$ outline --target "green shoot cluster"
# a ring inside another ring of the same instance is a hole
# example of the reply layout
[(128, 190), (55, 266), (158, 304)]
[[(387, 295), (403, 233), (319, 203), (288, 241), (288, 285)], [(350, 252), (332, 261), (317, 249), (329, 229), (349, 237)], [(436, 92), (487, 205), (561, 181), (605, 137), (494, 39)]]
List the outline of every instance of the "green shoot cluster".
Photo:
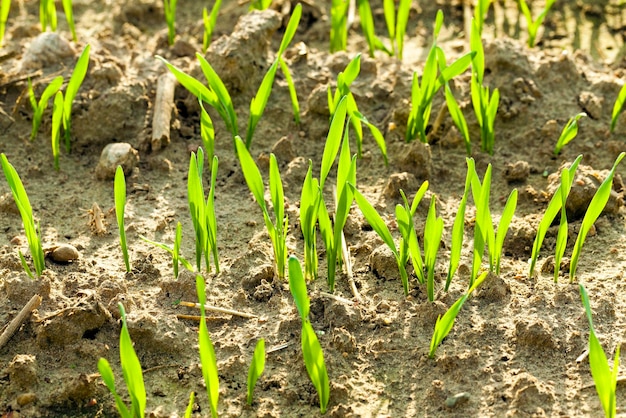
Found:
[(126, 201), (126, 187), (124, 171), (121, 166), (118, 166), (115, 173), (114, 186), (115, 209), (120, 239), (120, 244), (127, 273), (131, 271), (130, 264), (124, 222), (124, 216)]
[[(7, 182), (11, 190), (12, 195), (20, 213), (34, 266), (36, 275), (40, 277), (45, 267), (44, 254), (41, 242), (41, 233), (39, 223), (35, 224), (32, 208), (25, 189), (19, 175), (4, 153), (0, 154), (0, 162)], [(19, 251), (19, 256), (23, 267), (26, 273), (32, 278), (34, 277), (21, 251)]]
[[(54, 0), (40, 0), (40, 21), (42, 32), (45, 32), (48, 26), (54, 33), (57, 29), (57, 17), (56, 8)], [(72, 0), (62, 0), (62, 4), (65, 16), (74, 42), (77, 42), (73, 13)]]
[(447, 66), (443, 52), (437, 44), (437, 39), (443, 23), (443, 13), (439, 9), (433, 31), (433, 43), (426, 60), (420, 82), (417, 72), (413, 73), (411, 97), (411, 110), (408, 118), (406, 130), (406, 141), (410, 142), (418, 138), (421, 142), (428, 143), (427, 128), (432, 108), (432, 103), (436, 93), (452, 79), (465, 71), (469, 66), (476, 52), (471, 52), (462, 56), (450, 65)]
[(207, 8), (203, 8), (203, 24), (204, 28), (203, 37), (203, 43), (202, 52), (205, 54), (209, 47), (217, 20), (218, 14), (221, 6), (222, 0), (216, 0), (209, 15)]
[(616, 390), (618, 378), (620, 358), (620, 344), (617, 345), (612, 370), (609, 365), (606, 355), (595, 333), (592, 317), (588, 294), (584, 286), (580, 283), (579, 288), (582, 301), (589, 323), (590, 330), (589, 341), (589, 363), (591, 372), (600, 401), (606, 417), (611, 418), (616, 417)]
[(270, 163), (269, 186), (275, 221), (272, 223), (264, 196), (265, 188), (261, 174), (253, 158), (240, 137), (236, 137), (236, 142), (237, 152), (244, 177), (249, 188), (262, 211), (265, 225), (272, 242), (274, 251), (275, 270), (277, 277), (281, 279), (285, 277), (285, 264), (287, 259), (286, 244), (286, 236), (288, 229), (288, 218), (284, 212), (284, 195), (282, 182), (275, 155), (270, 153)]
[(66, 152), (70, 153), (71, 131), (71, 119), (73, 102), (87, 73), (89, 61), (90, 45), (87, 43), (76, 64), (74, 70), (67, 84), (65, 97), (61, 91), (61, 87), (63, 83), (63, 77), (59, 76), (53, 79), (50, 83), (44, 90), (38, 102), (31, 82), (28, 78), (28, 85), (29, 99), (33, 112), (33, 119), (30, 139), (34, 140), (42, 123), (43, 115), (48, 105), (49, 100), (54, 97), (52, 117), (52, 127), (51, 134), (52, 150), (55, 170), (59, 170), (59, 147), (61, 127), (63, 128), (64, 134)]
[(115, 378), (108, 361), (104, 358), (100, 358), (98, 365), (99, 372), (105, 384), (115, 399), (118, 412), (122, 418), (141, 418), (145, 417), (146, 400), (146, 394), (142, 369), (137, 355), (134, 349), (128, 330), (126, 318), (126, 313), (122, 304), (118, 303), (119, 308), (122, 320), (122, 327), (120, 335), (120, 361), (124, 378), (131, 401), (131, 407), (128, 408), (115, 388)]
[(344, 97), (346, 98), (347, 114), (356, 134), (357, 152), (357, 156), (360, 158), (362, 154), (363, 132), (362, 124), (364, 124), (368, 127), (384, 158), (385, 164), (388, 163), (385, 140), (381, 132), (362, 115), (359, 111), (354, 97), (349, 87), (360, 73), (360, 53), (346, 66), (345, 70), (339, 73), (337, 79), (337, 88), (333, 94), (330, 84), (327, 91), (328, 99), (328, 106), (331, 116), (334, 115), (340, 102)]
[(199, 272), (202, 268), (202, 259), (204, 254), (205, 265), (208, 272), (210, 269), (210, 257), (212, 254), (216, 272), (219, 273), (219, 258), (217, 244), (217, 225), (214, 206), (215, 190), (215, 185), (217, 177), (218, 163), (218, 158), (214, 155), (211, 167), (211, 179), (209, 193), (205, 201), (205, 196), (202, 178), (203, 174), (204, 158), (202, 148), (198, 148), (198, 155), (191, 153), (188, 174), (188, 200), (190, 215), (194, 226), (196, 249), (196, 267)]
[(527, 24), (528, 38), (528, 46), (531, 48), (535, 46), (535, 42), (537, 34), (539, 28), (543, 22), (547, 14), (555, 2), (557, 0), (547, 0), (544, 8), (539, 15), (536, 20), (532, 20), (532, 15), (527, 3), (526, 0), (519, 0), (519, 5), (523, 15), (524, 15)]
[(330, 385), (322, 349), (316, 334), (310, 322), (309, 317), (310, 302), (307, 292), (306, 283), (303, 276), (300, 263), (297, 258), (291, 256), (289, 259), (289, 283), (291, 292), (302, 321), (301, 344), (303, 356), (307, 372), (318, 394), (320, 406), (320, 411), (323, 415), (326, 411), (330, 395)]
[(164, 13), (168, 30), (168, 41), (169, 45), (173, 45), (174, 43), (176, 33), (175, 26), (176, 12), (177, 0), (164, 0)]

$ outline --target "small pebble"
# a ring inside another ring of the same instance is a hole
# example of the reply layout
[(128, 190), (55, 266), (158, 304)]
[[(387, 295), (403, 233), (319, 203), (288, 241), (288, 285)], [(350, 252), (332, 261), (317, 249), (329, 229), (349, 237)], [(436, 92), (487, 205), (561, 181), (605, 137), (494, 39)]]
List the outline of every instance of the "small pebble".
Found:
[(36, 398), (36, 394), (32, 393), (24, 393), (17, 396), (16, 400), (19, 406), (24, 406), (35, 401), (37, 397)]
[(68, 263), (75, 260), (79, 258), (79, 253), (77, 249), (73, 246), (69, 244), (62, 244), (55, 247), (51, 248), (47, 254), (49, 258), (56, 262), (61, 263)]
[(111, 143), (106, 145), (102, 152), (97, 166), (95, 171), (97, 179), (104, 180), (111, 180), (114, 178), (116, 169), (118, 165), (121, 165), (126, 176), (130, 175), (137, 164), (139, 160), (139, 154), (129, 143)]

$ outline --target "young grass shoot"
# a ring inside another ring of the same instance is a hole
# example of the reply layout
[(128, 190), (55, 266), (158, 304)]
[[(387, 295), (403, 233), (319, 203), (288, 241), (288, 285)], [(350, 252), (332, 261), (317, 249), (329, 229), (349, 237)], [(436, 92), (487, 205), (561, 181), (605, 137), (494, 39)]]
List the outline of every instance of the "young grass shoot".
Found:
[(121, 249), (122, 249), (123, 257), (127, 273), (131, 271), (127, 245), (124, 221), (124, 214), (126, 202), (126, 187), (124, 171), (121, 166), (118, 166), (116, 170), (114, 182), (114, 191), (115, 209), (119, 232)]
[(119, 308), (122, 320), (122, 327), (120, 335), (120, 360), (124, 378), (131, 401), (131, 405), (130, 410), (125, 404), (115, 388), (115, 379), (109, 363), (106, 359), (100, 358), (98, 362), (98, 369), (105, 384), (115, 399), (117, 408), (122, 418), (144, 418), (146, 405), (146, 393), (141, 365), (132, 343), (128, 329), (126, 318), (126, 313), (122, 304), (118, 303)]
[[(28, 196), (21, 180), (17, 172), (4, 153), (0, 154), (0, 161), (5, 177), (21, 216), (35, 270), (36, 275), (39, 277), (45, 268), (44, 254), (41, 242), (41, 233), (39, 223), (35, 224), (31, 205)], [(20, 260), (23, 267), (29, 277), (34, 278), (34, 277), (21, 251), (19, 251)]]
[(406, 134), (405, 138), (408, 143), (418, 138), (421, 142), (428, 143), (427, 132), (426, 134), (432, 108), (432, 103), (435, 95), (440, 88), (452, 79), (465, 71), (471, 64), (474, 51), (464, 55), (448, 66), (443, 62), (437, 61), (445, 61), (444, 55), (437, 45), (437, 39), (443, 23), (443, 13), (439, 9), (436, 19), (433, 31), (433, 43), (425, 62), (421, 82), (416, 72), (413, 73), (411, 96), (411, 109), (407, 122)]
[(585, 239), (591, 228), (604, 209), (609, 199), (611, 193), (614, 175), (618, 166), (626, 154), (622, 151), (616, 159), (612, 168), (606, 178), (597, 189), (591, 201), (583, 219), (573, 250), (570, 262), (570, 282), (574, 284), (577, 266)]
[(203, 8), (203, 24), (204, 28), (203, 37), (203, 44), (202, 51), (205, 55), (209, 47), (217, 20), (222, 1), (223, 0), (216, 0), (209, 15), (207, 8)]
[(401, 62), (403, 57), (404, 44), (404, 40), (411, 4), (411, 0), (400, 0), (398, 4), (397, 15), (396, 13), (394, 0), (383, 0), (383, 9), (391, 46), (391, 54), (396, 56)]
[(359, 112), (354, 96), (350, 90), (350, 86), (354, 81), (360, 72), (360, 54), (357, 54), (346, 67), (344, 71), (339, 73), (337, 79), (337, 88), (333, 94), (330, 84), (328, 87), (328, 105), (331, 117), (335, 114), (340, 102), (345, 98), (350, 121), (356, 132), (357, 156), (360, 158), (362, 154), (363, 132), (362, 124), (365, 124), (369, 129), (383, 156), (385, 164), (388, 164), (385, 140), (381, 132), (372, 124), (368, 121), (366, 117)]
[(217, 410), (219, 397), (219, 381), (216, 357), (213, 344), (210, 338), (206, 322), (206, 318), (205, 305), (206, 301), (205, 282), (201, 275), (196, 275), (196, 287), (201, 313), (198, 341), (199, 341), (199, 351), (202, 369), (202, 373), (206, 388), (211, 411), (212, 418), (217, 418), (218, 414)]
[(218, 166), (218, 160), (217, 156), (213, 156), (213, 160), (211, 166), (211, 180), (209, 194), (205, 201), (205, 197), (202, 178), (204, 163), (204, 156), (202, 148), (198, 148), (198, 154), (192, 153), (190, 159), (188, 174), (188, 182), (187, 186), (188, 194), (188, 203), (195, 234), (196, 252), (196, 263), (197, 271), (201, 271), (203, 254), (207, 271), (210, 271), (211, 255), (213, 256), (213, 262), (215, 265), (216, 273), (219, 273), (219, 258), (217, 244), (217, 225), (214, 206), (215, 188)]
[(582, 112), (570, 118), (566, 125), (565, 125), (555, 146), (554, 151), (555, 156), (559, 154), (564, 146), (566, 145), (577, 136), (578, 132), (578, 122), (582, 117), (586, 117), (587, 113)]
[(84, 80), (88, 69), (90, 53), (90, 44), (87, 44), (77, 61), (69, 81), (68, 81), (63, 104), (63, 126), (65, 137), (66, 152), (70, 153), (71, 127), (72, 106), (75, 98)]
[(255, 96), (250, 103), (250, 113), (246, 135), (246, 148), (250, 148), (255, 129), (263, 114), (271, 93), (276, 73), (279, 67), (285, 74), (289, 85), (295, 119), (299, 122), (299, 106), (292, 79), (288, 68), (282, 59), (283, 54), (291, 42), (297, 29), (302, 13), (302, 7), (299, 3), (295, 8), (289, 21), (275, 60), (266, 73), (258, 90)]
[(170, 46), (174, 44), (175, 37), (176, 33), (175, 27), (176, 13), (177, 0), (164, 0), (164, 13), (168, 29), (168, 42)]
[(252, 405), (253, 399), (254, 388), (259, 378), (263, 372), (265, 367), (265, 339), (260, 339), (257, 343), (254, 352), (251, 364), (250, 365), (247, 382), (247, 401), (248, 405)]
[[(544, 239), (549, 228), (552, 224), (557, 215), (562, 209), (563, 204), (567, 200), (567, 196), (574, 180), (576, 171), (579, 164), (582, 159), (582, 155), (579, 155), (569, 168), (563, 168), (561, 175), (561, 184), (557, 187), (539, 224), (533, 245), (530, 262), (529, 278), (535, 273), (535, 268), (539, 253)], [(563, 185), (567, 186), (566, 195), (562, 197), (562, 191)], [(555, 271), (555, 277), (558, 277), (558, 271)], [(557, 247), (564, 244), (559, 244), (557, 238)], [(555, 268), (560, 268), (560, 265), (555, 265)], [(567, 171), (567, 174), (563, 174), (563, 171)], [(564, 182), (564, 177), (568, 180)]]
[(309, 320), (309, 313), (310, 303), (305, 282), (300, 263), (297, 258), (291, 256), (289, 259), (289, 283), (291, 292), (302, 321), (301, 344), (302, 351), (305, 364), (308, 374), (318, 394), (321, 414), (325, 413), (328, 405), (330, 394), (330, 385), (322, 349), (316, 334)]
[(436, 323), (430, 345), (429, 358), (433, 359), (435, 356), (436, 350), (443, 340), (449, 333), (454, 325), (455, 320), (463, 305), (472, 293), (484, 280), (487, 276), (489, 272), (485, 271), (478, 277), (470, 287), (467, 292), (450, 307), (443, 316), (439, 315)]
[(28, 82), (29, 99), (33, 112), (32, 128), (31, 132), (30, 139), (34, 140), (39, 130), (43, 118), (43, 114), (47, 107), (50, 99), (53, 98), (60, 89), (63, 83), (63, 76), (56, 76), (44, 90), (38, 102), (37, 101), (32, 83), (29, 77)]
[(584, 286), (580, 283), (579, 288), (581, 297), (589, 323), (590, 330), (589, 341), (589, 363), (591, 372), (600, 401), (606, 417), (611, 418), (615, 417), (617, 408), (616, 403), (616, 390), (618, 378), (620, 358), (620, 344), (617, 345), (612, 370), (610, 367), (605, 353), (595, 333), (592, 317), (588, 294)]
[(350, 2), (343, 0), (331, 0), (330, 21), (331, 26), (330, 35), (330, 52), (332, 53), (345, 50), (347, 45), (348, 21), (348, 14)]
[(273, 245), (275, 270), (277, 277), (281, 279), (285, 278), (285, 264), (287, 260), (286, 243), (286, 236), (288, 228), (288, 219), (284, 212), (284, 197), (283, 188), (277, 161), (275, 155), (270, 153), (270, 163), (269, 186), (275, 221), (272, 223), (264, 197), (265, 188), (261, 174), (255, 162), (247, 148), (239, 136), (235, 138), (237, 152), (244, 177), (249, 188), (262, 211), (265, 225)]
[(534, 19), (533, 21), (532, 14), (526, 1), (527, 0), (519, 0), (519, 6), (525, 18), (527, 26), (528, 36), (528, 40), (527, 45), (531, 48), (535, 46), (535, 42), (539, 27), (541, 26), (547, 14), (555, 2), (557, 0), (546, 0), (545, 6), (535, 21)]
[(610, 132), (613, 133), (617, 124), (618, 119), (623, 109), (624, 104), (626, 101), (626, 84), (622, 86), (619, 92), (613, 107), (612, 115), (611, 119)]
[(9, 11), (10, 13), (11, 0), (0, 0), (0, 45), (2, 47), (5, 34), (7, 21), (8, 21)]

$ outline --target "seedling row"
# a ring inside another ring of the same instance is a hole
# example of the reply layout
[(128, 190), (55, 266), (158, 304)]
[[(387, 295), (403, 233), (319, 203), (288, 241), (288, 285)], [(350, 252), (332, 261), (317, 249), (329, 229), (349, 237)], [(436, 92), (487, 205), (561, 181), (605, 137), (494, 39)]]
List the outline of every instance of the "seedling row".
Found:
[[(215, 151), (215, 140), (231, 141), (249, 191), (259, 207), (272, 246), (275, 278), (287, 281), (302, 323), (301, 348), (306, 371), (317, 393), (322, 415), (329, 406), (332, 371), (326, 368), (323, 350), (309, 316), (308, 284), (325, 279), (328, 292), (334, 293), (338, 281), (350, 275), (351, 258), (344, 228), (350, 215), (358, 210), (396, 260), (400, 281), (397, 290), (407, 296), (416, 289), (423, 289), (430, 303), (449, 289), (453, 280), (462, 281), (458, 271), (466, 241), (471, 246), (469, 281), (460, 285), (467, 290), (435, 323), (428, 356), (435, 359), (438, 346), (448, 336), (464, 304), (490, 275), (500, 275), (503, 247), (517, 207), (518, 190), (512, 189), (498, 217), (493, 216), (491, 197), (492, 167), (489, 163), (484, 173), (477, 172), (467, 120), (450, 85), (470, 70), (470, 106), (479, 128), (480, 151), (492, 155), (497, 141), (495, 123), (500, 101), (499, 90), (486, 84), (482, 28), (489, 1), (478, 1), (471, 27), (469, 51), (450, 63), (437, 41), (445, 18), (440, 10), (433, 26), (432, 44), (421, 72), (412, 73), (411, 108), (405, 130), (405, 140), (430, 143), (430, 116), (435, 96), (442, 95), (452, 120), (464, 140), (467, 156), (465, 185), (451, 230), (445, 230), (442, 216), (438, 212), (436, 191), (430, 191), (430, 199), (425, 199), (430, 185), (426, 180), (413, 196), (400, 189), (401, 201), (393, 209), (398, 233), (393, 235), (383, 213), (379, 213), (359, 185), (358, 168), (365, 138), (373, 138), (381, 156), (381, 164), (388, 164), (386, 139), (380, 129), (361, 112), (351, 86), (360, 73), (361, 56), (357, 54), (328, 89), (329, 125), (321, 161), (311, 161), (300, 189), (299, 222), (287, 218), (281, 171), (275, 155), (270, 154), (267, 183), (251, 152), (256, 129), (268, 104), (277, 73), (281, 72), (288, 85), (294, 122), (300, 124), (299, 96), (284, 54), (293, 41), (303, 12), (299, 3), (293, 11), (275, 58), (251, 101), (246, 131), (242, 132), (229, 90), (209, 61), (199, 52), (196, 56), (205, 81), (194, 78), (162, 57), (156, 57), (199, 102), (202, 147), (191, 153), (187, 179), (187, 201), (194, 234), (195, 253), (190, 262), (181, 254), (182, 228), (178, 221), (173, 244), (143, 240), (171, 254), (173, 275), (177, 279), (181, 267), (194, 273), (201, 316), (198, 334), (199, 356), (212, 417), (218, 416), (219, 381), (215, 349), (208, 333), (204, 274), (220, 271), (219, 239), (221, 230), (215, 216), (216, 182), (219, 176), (219, 157)], [(53, 101), (51, 139), (54, 169), (59, 170), (60, 132), (63, 127), (66, 153), (70, 153), (72, 103), (88, 70), (90, 46), (86, 45), (63, 92), (64, 77), (54, 78), (38, 98), (29, 79), (29, 98), (33, 111), (31, 140), (37, 139), (49, 100)], [(122, 324), (119, 346), (121, 366), (131, 405), (120, 396), (110, 364), (103, 357), (97, 364), (103, 381), (112, 394), (119, 414), (124, 417), (145, 417), (146, 397), (142, 369), (128, 332), (124, 305), (119, 305)], [(567, 249), (568, 231), (566, 204), (582, 155), (561, 170), (559, 187), (555, 190), (537, 228), (527, 277), (535, 277), (537, 263), (547, 231), (558, 220), (553, 281), (562, 277), (560, 266)], [(362, 29), (371, 57), (379, 50), (402, 59), (410, 2), (383, 1), (388, 38), (382, 39), (375, 34), (371, 7), (368, 1), (356, 1)], [(40, 228), (17, 170), (3, 153), (0, 159), (5, 176), (22, 219), (31, 257), (18, 252), (23, 268), (32, 279), (40, 277), (45, 268)], [(619, 364), (619, 348), (612, 369), (595, 334), (587, 291), (580, 283), (580, 294), (590, 325), (589, 350), (591, 372), (606, 416), (616, 416), (615, 394)], [(608, 202), (616, 170), (626, 154), (621, 152), (590, 202), (574, 244), (568, 271), (570, 283), (577, 283), (577, 270), (586, 237)], [(112, 188), (124, 270), (131, 271), (133, 261), (129, 253), (124, 214), (127, 196), (124, 171), (118, 166)], [(342, 2), (331, 2), (330, 51), (346, 49), (347, 10)], [(266, 343), (260, 338), (250, 362), (246, 400), (253, 405), (255, 384), (264, 372)], [(557, 156), (576, 136), (584, 113), (572, 115), (556, 141), (553, 152)], [(537, 31), (554, 2), (549, 0), (535, 21), (525, 1), (519, 3), (527, 22), (529, 47), (535, 44)], [(220, 5), (217, 1), (210, 12), (204, 9), (203, 52), (208, 50)], [(176, 0), (164, 1), (169, 44), (176, 39)], [(55, 5), (41, 0), (41, 28), (56, 30)], [(610, 130), (614, 131), (626, 97), (626, 87), (619, 92), (611, 118)], [(228, 138), (216, 138), (215, 129), (207, 108), (218, 114), (228, 133)], [(286, 237), (302, 235), (303, 254), (290, 254)], [(0, 1), (0, 44), (6, 25), (10, 1)], [(70, 2), (62, 2), (74, 40), (76, 40)], [(318, 246), (323, 244), (327, 270), (319, 271)], [(442, 237), (450, 236), (450, 254), (443, 263)], [(192, 393), (185, 416), (191, 416), (196, 394)], [(250, 8), (263, 9), (269, 7), (269, 2), (253, 2)], [(468, 205), (473, 205), (475, 216), (472, 224), (467, 217)], [(425, 218), (416, 215), (420, 205), (427, 207)], [(337, 182), (331, 185), (327, 182), (332, 171)], [(448, 264), (447, 272), (437, 271), (442, 264)], [(446, 281), (438, 282), (439, 273), (443, 273)], [(423, 225), (423, 234), (419, 236), (417, 225)], [(299, 224), (300, 232), (289, 226)]]

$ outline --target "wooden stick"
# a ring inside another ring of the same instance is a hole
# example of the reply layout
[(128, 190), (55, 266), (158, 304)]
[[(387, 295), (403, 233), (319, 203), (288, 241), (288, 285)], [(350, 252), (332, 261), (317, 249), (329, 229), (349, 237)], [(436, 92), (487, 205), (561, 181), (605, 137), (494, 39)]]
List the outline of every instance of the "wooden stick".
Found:
[[(205, 310), (209, 311), (238, 316), (246, 318), (258, 318), (258, 316), (256, 315), (234, 310), (208, 305), (204, 305)], [(201, 304), (196, 303), (181, 301), (179, 304), (182, 306), (190, 307), (200, 309)]]
[(175, 87), (177, 82), (175, 77), (169, 71), (159, 76), (157, 83), (157, 87), (152, 126), (152, 130), (151, 147), (153, 151), (156, 151), (170, 144), (170, 133), (171, 117), (174, 104), (174, 95)]
[(320, 296), (337, 301), (338, 302), (346, 304), (352, 306), (355, 304), (354, 301), (332, 294), (326, 292), (320, 291), (319, 294)]
[(13, 335), (20, 327), (26, 320), (30, 315), (32, 311), (38, 307), (41, 303), (42, 299), (40, 295), (36, 294), (29, 301), (22, 309), (14, 319), (9, 323), (4, 331), (0, 337), (0, 350), (6, 345)]

